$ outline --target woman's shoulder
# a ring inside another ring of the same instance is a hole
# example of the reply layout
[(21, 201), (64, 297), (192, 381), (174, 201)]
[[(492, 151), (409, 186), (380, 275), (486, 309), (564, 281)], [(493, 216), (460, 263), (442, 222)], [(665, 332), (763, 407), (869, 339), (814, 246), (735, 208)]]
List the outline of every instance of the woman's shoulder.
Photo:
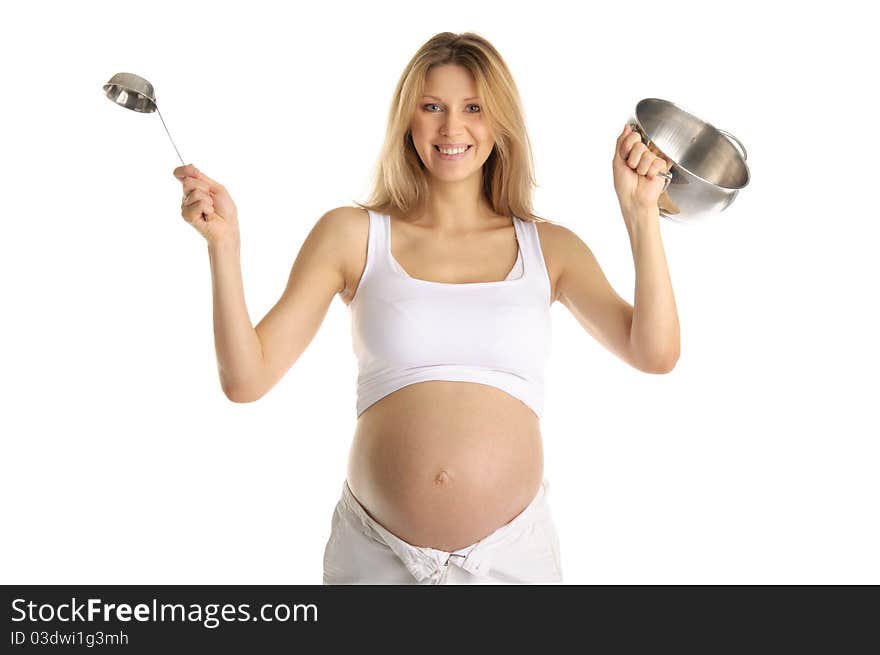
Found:
[(355, 206), (340, 206), (327, 211), (322, 218), (327, 224), (335, 239), (340, 245), (351, 244), (367, 237), (369, 226), (369, 215), (366, 209)]
[(368, 214), (367, 210), (357, 206), (346, 205), (333, 208), (324, 214), (331, 220), (343, 226), (350, 226), (351, 223), (357, 223), (368, 219)]
[(542, 253), (551, 283), (551, 292), (555, 302), (559, 279), (562, 274), (565, 265), (566, 253), (570, 250), (572, 241), (576, 237), (573, 232), (560, 223), (549, 221), (529, 221), (535, 224)]
[(342, 261), (343, 275), (346, 281), (343, 299), (359, 278), (366, 259), (366, 249), (369, 236), (369, 214), (367, 210), (357, 206), (342, 206), (331, 209), (324, 215), (334, 243)]
[(535, 225), (539, 238), (542, 249), (546, 255), (556, 251), (563, 250), (572, 237), (573, 233), (562, 224), (547, 220), (549, 221), (527, 221)]

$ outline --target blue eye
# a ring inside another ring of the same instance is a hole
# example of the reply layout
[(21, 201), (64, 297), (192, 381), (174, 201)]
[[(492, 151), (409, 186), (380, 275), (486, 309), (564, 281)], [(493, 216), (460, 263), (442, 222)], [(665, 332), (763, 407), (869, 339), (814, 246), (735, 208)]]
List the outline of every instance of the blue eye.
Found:
[[(441, 106), (435, 103), (428, 103), (430, 104), (423, 105), (423, 109), (425, 109), (429, 107), (437, 107)], [(471, 104), (466, 106), (471, 107), (477, 107), (479, 111), (471, 112), (468, 113), (477, 113), (481, 112), (481, 107), (477, 104)], [(429, 113), (435, 113), (429, 110), (428, 109)]]

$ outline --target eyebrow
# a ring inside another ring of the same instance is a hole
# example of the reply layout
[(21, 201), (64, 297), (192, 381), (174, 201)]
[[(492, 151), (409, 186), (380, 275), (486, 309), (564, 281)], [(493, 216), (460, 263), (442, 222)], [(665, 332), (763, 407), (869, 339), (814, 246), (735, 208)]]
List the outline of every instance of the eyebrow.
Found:
[[(430, 95), (423, 95), (423, 97), (427, 98), (431, 98), (436, 100), (440, 100), (442, 103), (442, 99), (438, 97)], [(473, 100), (477, 100), (480, 98), (476, 97), (471, 97), (463, 99), (466, 101)]]

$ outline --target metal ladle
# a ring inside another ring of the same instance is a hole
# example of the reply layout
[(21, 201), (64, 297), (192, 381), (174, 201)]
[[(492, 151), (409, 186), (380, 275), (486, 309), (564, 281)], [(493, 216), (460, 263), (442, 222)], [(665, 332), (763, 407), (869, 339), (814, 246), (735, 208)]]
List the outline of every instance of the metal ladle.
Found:
[[(122, 72), (114, 75), (103, 86), (103, 90), (107, 98), (122, 107), (141, 113), (157, 112), (183, 166), (185, 163), (170, 134), (158, 108), (153, 85), (148, 80), (135, 74)], [(208, 220), (206, 215), (203, 211), (202, 220)]]

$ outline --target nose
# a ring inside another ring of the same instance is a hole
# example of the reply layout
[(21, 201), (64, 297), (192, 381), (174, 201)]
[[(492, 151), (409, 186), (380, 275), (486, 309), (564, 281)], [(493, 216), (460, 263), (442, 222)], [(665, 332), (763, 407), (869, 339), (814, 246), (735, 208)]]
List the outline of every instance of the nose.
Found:
[(448, 112), (443, 125), (443, 133), (446, 138), (450, 138), (450, 140), (455, 140), (462, 132), (461, 128), (462, 122), (461, 118)]

